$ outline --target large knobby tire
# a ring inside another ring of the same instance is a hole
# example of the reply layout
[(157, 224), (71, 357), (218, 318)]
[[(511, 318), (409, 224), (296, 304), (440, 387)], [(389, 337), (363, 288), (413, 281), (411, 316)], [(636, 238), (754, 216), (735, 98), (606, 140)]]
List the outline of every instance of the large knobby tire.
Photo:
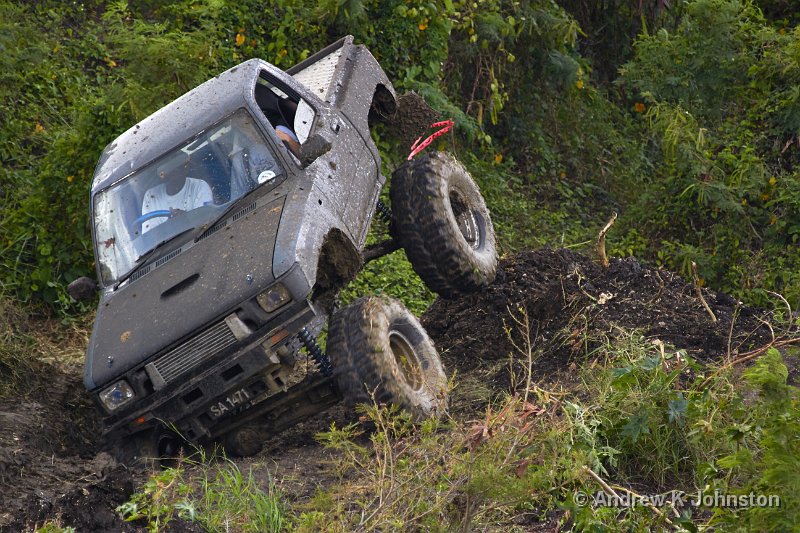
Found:
[(478, 187), (465, 168), (449, 153), (433, 152), (404, 165), (394, 172), (390, 188), (395, 237), (399, 239), (415, 271), (431, 290), (446, 298), (483, 289), (494, 280), (497, 266), (497, 252), (495, 234), (488, 210)]
[(435, 347), (418, 320), (398, 300), (375, 297), (365, 297), (334, 313), (330, 320), (327, 351), (332, 361), (335, 378), (346, 403), (352, 405), (363, 403), (394, 404), (406, 410), (417, 420), (442, 415), (447, 409), (447, 379)]

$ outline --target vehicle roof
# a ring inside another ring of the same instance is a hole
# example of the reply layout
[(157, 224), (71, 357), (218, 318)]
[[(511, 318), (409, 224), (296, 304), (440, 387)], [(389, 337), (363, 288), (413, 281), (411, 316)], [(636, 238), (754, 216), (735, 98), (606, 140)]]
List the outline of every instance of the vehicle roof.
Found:
[(159, 156), (173, 149), (239, 108), (247, 107), (248, 93), (251, 99), (255, 80), (261, 69), (276, 70), (273, 66), (260, 59), (251, 59), (232, 68), (198, 86), (139, 122), (118, 137), (104, 149), (95, 171), (92, 186), (92, 193), (102, 189), (146, 165)]

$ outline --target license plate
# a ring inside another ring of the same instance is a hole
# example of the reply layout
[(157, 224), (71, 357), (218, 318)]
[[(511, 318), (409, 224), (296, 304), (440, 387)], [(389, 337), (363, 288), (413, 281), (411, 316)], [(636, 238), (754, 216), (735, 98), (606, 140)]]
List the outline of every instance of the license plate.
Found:
[(209, 408), (209, 415), (213, 418), (219, 418), (232, 411), (238, 406), (245, 404), (250, 400), (250, 396), (244, 388), (235, 391), (226, 397), (220, 400)]

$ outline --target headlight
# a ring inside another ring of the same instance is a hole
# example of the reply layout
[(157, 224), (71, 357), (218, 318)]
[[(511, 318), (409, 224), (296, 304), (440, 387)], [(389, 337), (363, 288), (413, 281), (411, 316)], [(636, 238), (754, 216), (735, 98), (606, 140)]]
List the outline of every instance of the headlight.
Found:
[(265, 311), (269, 313), (273, 312), (287, 303), (291, 300), (291, 295), (286, 287), (282, 283), (277, 283), (266, 291), (260, 294), (256, 298), (258, 303)]
[(99, 396), (102, 403), (109, 411), (114, 411), (123, 405), (129, 402), (135, 397), (135, 393), (128, 383), (124, 380), (120, 380), (110, 387), (101, 392)]

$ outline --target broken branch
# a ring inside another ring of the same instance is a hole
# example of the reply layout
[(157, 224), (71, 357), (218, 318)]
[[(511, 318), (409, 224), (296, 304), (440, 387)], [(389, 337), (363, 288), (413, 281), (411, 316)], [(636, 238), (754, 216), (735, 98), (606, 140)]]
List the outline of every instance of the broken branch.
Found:
[(605, 493), (616, 498), (619, 498), (618, 494), (598, 475), (587, 466), (583, 465), (582, 467), (583, 471), (590, 475), (601, 487)]
[(698, 275), (696, 262), (692, 261), (691, 266), (694, 283), (695, 290), (697, 295), (704, 307), (707, 312), (711, 318), (712, 322), (716, 322), (717, 318), (713, 312), (703, 296), (699, 277)]
[(751, 360), (765, 353), (771, 348), (776, 349), (792, 345), (800, 344), (800, 337), (783, 338), (772, 341), (763, 346), (740, 355), (740, 357), (721, 366), (712, 374), (701, 383), (700, 388), (704, 388), (718, 375), (725, 370), (737, 365)]
[(617, 213), (613, 212), (611, 217), (607, 223), (601, 231), (600, 231), (596, 246), (596, 249), (602, 266), (606, 269), (609, 265), (609, 261), (606, 255), (605, 246), (605, 237), (607, 233), (613, 225), (617, 217)]
[[(616, 488), (621, 490), (643, 502), (649, 508), (658, 516), (671, 526), (673, 525), (672, 521), (659, 509), (652, 504), (644, 497), (636, 493), (629, 489), (616, 485)], [(591, 476), (601, 487), (606, 494), (615, 498), (616, 500), (620, 498), (617, 492), (604, 480), (587, 466), (583, 464), (582, 470)]]

